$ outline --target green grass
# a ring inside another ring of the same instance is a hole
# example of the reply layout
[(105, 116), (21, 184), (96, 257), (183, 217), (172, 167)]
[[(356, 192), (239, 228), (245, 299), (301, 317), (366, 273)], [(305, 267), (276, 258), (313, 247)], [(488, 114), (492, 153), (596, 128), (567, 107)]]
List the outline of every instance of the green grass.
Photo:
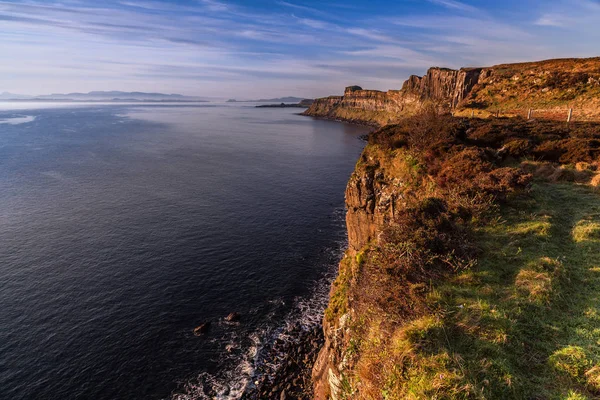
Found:
[[(411, 345), (417, 358), (404, 367), (402, 383), (412, 398), (543, 399), (585, 399), (600, 398), (600, 195), (592, 189), (581, 185), (536, 183), (530, 196), (513, 201), (501, 209), (501, 218), (477, 230), (476, 235), (482, 251), (477, 266), (460, 274), (436, 290), (431, 296), (431, 305), (443, 322), (443, 341), (437, 328), (429, 331), (434, 333), (428, 338), (420, 336)], [(445, 374), (453, 378), (433, 385), (422, 378)]]

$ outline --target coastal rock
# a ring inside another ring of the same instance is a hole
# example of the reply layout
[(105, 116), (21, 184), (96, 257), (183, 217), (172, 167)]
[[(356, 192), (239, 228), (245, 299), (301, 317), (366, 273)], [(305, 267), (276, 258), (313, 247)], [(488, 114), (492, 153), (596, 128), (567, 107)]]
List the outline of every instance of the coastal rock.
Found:
[(203, 334), (207, 333), (210, 328), (211, 324), (211, 322), (204, 322), (195, 328), (193, 332), (194, 332), (194, 335), (199, 336), (200, 336)]
[(243, 400), (268, 399), (275, 399), (282, 398), (298, 400), (312, 400), (312, 383), (310, 376), (314, 363), (323, 344), (323, 330), (319, 325), (310, 328), (297, 326), (288, 327), (283, 333), (284, 340), (279, 337), (261, 351), (256, 373), (259, 378), (255, 382), (255, 386), (246, 391), (242, 397)]
[(240, 320), (241, 316), (238, 312), (232, 312), (225, 317), (225, 320), (229, 322), (236, 322)]

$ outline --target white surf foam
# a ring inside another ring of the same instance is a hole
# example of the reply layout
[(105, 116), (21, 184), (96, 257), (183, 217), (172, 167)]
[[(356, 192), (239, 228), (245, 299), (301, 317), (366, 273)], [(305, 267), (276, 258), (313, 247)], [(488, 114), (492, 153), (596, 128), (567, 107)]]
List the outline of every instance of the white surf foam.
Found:
[[(330, 264), (325, 266), (325, 270), (321, 278), (316, 281), (309, 296), (296, 298), (292, 309), (280, 324), (269, 326), (265, 326), (258, 329), (249, 336), (250, 343), (232, 364), (225, 356), (222, 363), (225, 367), (216, 375), (202, 373), (195, 379), (184, 384), (177, 393), (172, 395), (170, 400), (239, 400), (247, 390), (252, 389), (257, 381), (269, 377), (261, 375), (277, 371), (279, 365), (284, 359), (283, 355), (276, 355), (268, 358), (260, 356), (267, 351), (268, 347), (277, 341), (290, 342), (296, 339), (289, 334), (294, 327), (307, 331), (321, 326), (323, 315), (328, 303), (330, 286), (337, 273), (337, 267), (347, 246), (345, 232), (339, 239), (336, 246), (328, 249)], [(343, 221), (345, 216), (345, 209), (337, 209), (334, 214), (334, 218), (338, 221)], [(237, 343), (232, 337), (232, 346), (239, 346), (239, 339)], [(257, 366), (260, 362), (260, 373), (257, 372)], [(226, 368), (227, 363), (232, 366)]]
[(0, 119), (0, 124), (6, 124), (15, 125), (27, 123), (34, 121), (37, 118), (34, 116), (29, 116), (25, 115), (27, 116), (20, 116), (8, 118)]

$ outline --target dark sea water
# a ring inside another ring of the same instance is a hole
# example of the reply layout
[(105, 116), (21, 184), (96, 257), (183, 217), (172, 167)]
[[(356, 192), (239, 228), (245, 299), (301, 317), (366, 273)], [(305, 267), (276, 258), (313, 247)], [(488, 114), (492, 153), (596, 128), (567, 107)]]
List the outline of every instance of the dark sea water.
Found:
[[(262, 347), (286, 324), (301, 321), (308, 324), (320, 319), (330, 278), (345, 245), (344, 188), (364, 143), (357, 138), (366, 128), (297, 116), (298, 109), (261, 109), (237, 105), (166, 106), (132, 105), (83, 105), (11, 110), (0, 104), (0, 399), (167, 399), (236, 398), (244, 387), (252, 382), (253, 364)], [(196, 338), (192, 330), (204, 321), (213, 321), (210, 333)], [(241, 323), (226, 323), (222, 318), (234, 310), (242, 314)]]

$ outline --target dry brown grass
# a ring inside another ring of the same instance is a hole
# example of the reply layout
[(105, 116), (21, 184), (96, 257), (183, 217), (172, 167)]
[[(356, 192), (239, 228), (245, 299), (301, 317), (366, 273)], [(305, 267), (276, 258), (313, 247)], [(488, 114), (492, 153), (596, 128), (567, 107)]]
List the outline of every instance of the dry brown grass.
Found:
[(594, 174), (590, 182), (591, 185), (595, 187), (599, 187), (600, 185), (600, 174)]
[(515, 286), (517, 290), (521, 295), (525, 295), (531, 302), (545, 303), (549, 300), (552, 287), (552, 278), (549, 273), (525, 269), (523, 269), (518, 274), (515, 280)]
[[(502, 205), (519, 199), (518, 195), (529, 190), (534, 175), (542, 182), (600, 183), (595, 139), (600, 136), (600, 125), (571, 125), (520, 121), (455, 119), (433, 113), (426, 117), (410, 119), (399, 125), (385, 127), (370, 135), (369, 144), (356, 168), (371, 172), (374, 181), (381, 180), (381, 187), (395, 186), (394, 195), (402, 200), (402, 212), (395, 215), (365, 252), (360, 253), (360, 268), (350, 268), (352, 277), (336, 283), (344, 297), (343, 308), (360, 317), (350, 325), (350, 336), (357, 340), (348, 346), (348, 374), (345, 383), (347, 398), (376, 399), (439, 398), (482, 398), (520, 398), (512, 391), (515, 386), (528, 393), (538, 388), (535, 383), (523, 388), (523, 375), (516, 379), (511, 357), (489, 353), (490, 347), (506, 349), (514, 344), (507, 309), (503, 314), (497, 311), (498, 304), (483, 300), (501, 292), (501, 301), (517, 304), (521, 311), (534, 315), (536, 310), (549, 308), (560, 297), (566, 269), (558, 259), (548, 257), (539, 243), (554, 240), (556, 225), (549, 215), (541, 214), (506, 227), (496, 220)], [(511, 248), (514, 253), (492, 262), (487, 273), (499, 280), (485, 285), (470, 272), (479, 255), (471, 229), (488, 224), (500, 226), (494, 246)], [(596, 227), (584, 221), (568, 234), (574, 243), (596, 243)], [(510, 283), (500, 284), (521, 250), (510, 247), (521, 242), (532, 257), (508, 274)], [(449, 298), (435, 290), (458, 275), (459, 290)], [(600, 379), (596, 370), (588, 366), (584, 371), (587, 385), (593, 387)], [(558, 353), (553, 359), (559, 367), (569, 368), (571, 354)], [(462, 354), (476, 353), (478, 357), (464, 358), (450, 348), (460, 342)], [(462, 296), (469, 291), (476, 291), (478, 300)], [(331, 308), (342, 303), (339, 296), (333, 296)], [(461, 305), (448, 308), (448, 302)], [(411, 138), (412, 127), (418, 133)]]
[(597, 365), (586, 371), (585, 375), (587, 383), (590, 389), (591, 390), (596, 393), (600, 395), (600, 366)]

